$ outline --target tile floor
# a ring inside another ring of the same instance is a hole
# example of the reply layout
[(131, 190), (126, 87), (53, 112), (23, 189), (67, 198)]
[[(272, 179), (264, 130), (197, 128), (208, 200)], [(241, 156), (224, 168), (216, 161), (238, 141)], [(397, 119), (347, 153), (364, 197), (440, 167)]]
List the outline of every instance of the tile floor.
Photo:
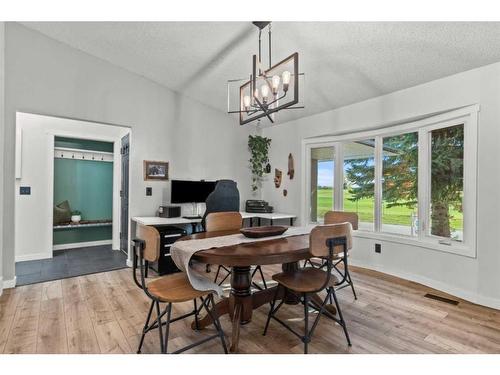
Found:
[(126, 267), (126, 256), (123, 252), (112, 250), (110, 245), (98, 246), (54, 251), (54, 258), (40, 260), (17, 262), (16, 265), (17, 286), (77, 276), (94, 273), (114, 270)]

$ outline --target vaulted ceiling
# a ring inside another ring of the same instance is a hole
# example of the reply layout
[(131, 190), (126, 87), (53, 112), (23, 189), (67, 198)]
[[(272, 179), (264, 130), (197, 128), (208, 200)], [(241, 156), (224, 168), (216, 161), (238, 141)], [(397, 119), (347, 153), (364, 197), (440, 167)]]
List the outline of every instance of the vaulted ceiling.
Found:
[[(500, 23), (386, 22), (273, 22), (273, 61), (278, 61), (294, 52), (300, 53), (300, 70), (306, 74), (304, 96), (305, 109), (278, 114), (279, 122), (306, 116), (405, 88), (463, 71), (500, 61)], [(249, 22), (25, 22), (24, 25), (71, 46), (120, 66), (222, 111), (227, 110), (226, 83), (228, 79), (247, 77), (251, 70), (251, 55), (257, 52), (257, 29)]]

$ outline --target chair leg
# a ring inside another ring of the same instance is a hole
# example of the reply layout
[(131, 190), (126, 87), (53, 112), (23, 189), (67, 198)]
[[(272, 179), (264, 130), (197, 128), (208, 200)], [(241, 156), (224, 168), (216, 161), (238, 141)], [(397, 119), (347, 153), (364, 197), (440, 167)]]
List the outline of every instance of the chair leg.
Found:
[(357, 296), (356, 292), (354, 288), (353, 282), (350, 274), (348, 268), (347, 262), (344, 262), (346, 276), (347, 278), (347, 280), (351, 287), (355, 300), (357, 300)]
[[(199, 319), (198, 312), (197, 303), (196, 299), (193, 300), (194, 304), (194, 308), (195, 322), (195, 329), (198, 330), (199, 330)], [(200, 309), (201, 311), (201, 308)]]
[(267, 285), (265, 279), (261, 266), (257, 266), (258, 269), (264, 286), (264, 289), (267, 289)]
[(349, 346), (353, 346), (351, 344), (350, 338), (346, 327), (346, 324), (343, 318), (336, 294), (335, 290), (332, 286), (331, 291), (331, 295), (332, 295), (335, 302), (336, 308), (339, 316), (340, 324), (341, 325), (343, 329)]
[(279, 291), (280, 286), (278, 283), (278, 285), (276, 288), (275, 294), (271, 303), (271, 304), (264, 330), (263, 335), (264, 336), (266, 335), (269, 324), (272, 316), (274, 312), (273, 312), (276, 301), (277, 296)]
[[(225, 354), (228, 354), (228, 351), (227, 346), (225, 340), (224, 334), (219, 318), (215, 315), (213, 313), (211, 309), (209, 308), (210, 306), (207, 307), (203, 299), (203, 298), (200, 297), (202, 303), (213, 322), (219, 335), (223, 349)], [(216, 310), (215, 309), (215, 303), (214, 298), (212, 293), (208, 298), (211, 305), (212, 305), (212, 309)]]
[(147, 317), (142, 333), (139, 345), (137, 350), (137, 354), (141, 354), (141, 350), (149, 323), (152, 313), (155, 303), (155, 301), (152, 301)]
[[(218, 266), (221, 267), (227, 272), (227, 273), (225, 277), (217, 284), (220, 286), (224, 283), (224, 282), (231, 274), (232, 271), (222, 266)], [(216, 282), (216, 281), (217, 280), (213, 281)]]
[(308, 344), (310, 339), (309, 336), (309, 329), (308, 324), (309, 326), (309, 297), (307, 293), (305, 293), (304, 296), (304, 334), (303, 338), (304, 346), (304, 354), (308, 354)]
[(166, 355), (168, 349), (169, 331), (171, 318), (172, 304), (173, 303), (169, 303), (167, 309), (167, 317), (165, 333), (164, 346), (164, 352)]
[(165, 353), (165, 349), (163, 339), (163, 331), (162, 327), (161, 318), (160, 306), (158, 301), (155, 301), (156, 307), (157, 317), (157, 321), (159, 333), (160, 345), (161, 349), (161, 353)]
[(217, 281), (220, 271), (222, 267), (223, 266), (219, 265), (216, 272), (215, 279), (214, 277), (214, 282), (217, 283)]

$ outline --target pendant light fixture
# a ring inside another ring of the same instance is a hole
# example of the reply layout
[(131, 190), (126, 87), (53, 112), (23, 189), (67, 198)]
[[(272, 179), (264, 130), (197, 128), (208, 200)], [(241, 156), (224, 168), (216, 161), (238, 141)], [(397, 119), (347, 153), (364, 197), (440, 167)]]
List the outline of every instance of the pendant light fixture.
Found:
[[(252, 71), (248, 79), (237, 79), (228, 81), (228, 113), (238, 113), (240, 126), (260, 119), (266, 117), (272, 124), (275, 121), (274, 114), (279, 111), (286, 109), (296, 109), (305, 108), (302, 106), (296, 106), (299, 101), (299, 76), (303, 76), (303, 73), (299, 73), (298, 62), (299, 54), (296, 52), (276, 64), (272, 65), (272, 41), (271, 22), (267, 21), (256, 21), (252, 23), (258, 28), (258, 55), (253, 55), (252, 60)], [(261, 39), (262, 31), (267, 27), (268, 29), (268, 65), (267, 70), (264, 66), (262, 60), (262, 43)], [(239, 96), (238, 103), (240, 107), (236, 110), (230, 110), (231, 85), (240, 85), (238, 90)]]

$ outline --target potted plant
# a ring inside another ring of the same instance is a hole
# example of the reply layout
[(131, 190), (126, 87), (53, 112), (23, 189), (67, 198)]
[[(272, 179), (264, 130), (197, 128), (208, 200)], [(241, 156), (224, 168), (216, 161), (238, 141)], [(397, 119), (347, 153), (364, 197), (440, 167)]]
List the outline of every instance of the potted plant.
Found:
[(271, 139), (257, 135), (253, 136), (249, 134), (248, 145), (251, 155), (250, 161), (250, 166), (252, 173), (252, 191), (256, 191), (261, 185), (262, 178), (265, 173), (269, 173), (268, 170), (270, 171), (269, 160), (268, 156), (269, 148), (271, 143)]
[(72, 212), (71, 221), (74, 223), (79, 223), (81, 220), (81, 212), (77, 210), (73, 211)]

